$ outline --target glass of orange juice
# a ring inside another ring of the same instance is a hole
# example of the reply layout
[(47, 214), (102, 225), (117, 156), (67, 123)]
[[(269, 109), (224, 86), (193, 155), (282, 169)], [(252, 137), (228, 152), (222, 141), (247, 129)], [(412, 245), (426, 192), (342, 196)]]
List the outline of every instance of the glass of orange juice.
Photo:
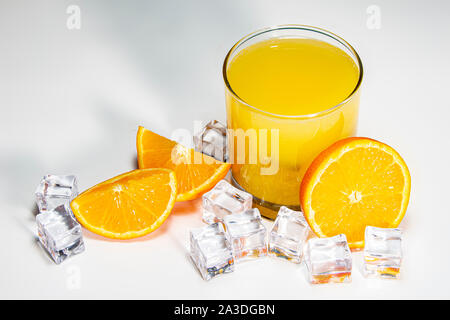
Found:
[(234, 45), (226, 56), (223, 67), (223, 74), (226, 90), (227, 126), (228, 130), (229, 158), (232, 165), (232, 180), (235, 185), (253, 195), (254, 203), (266, 217), (274, 218), (282, 205), (300, 211), (299, 188), (304, 174), (311, 162), (319, 153), (337, 140), (355, 135), (357, 127), (360, 91), (360, 87), (363, 75), (362, 63), (357, 53), (350, 44), (335, 34), (319, 28), (299, 25), (284, 25), (258, 31), (246, 36)]

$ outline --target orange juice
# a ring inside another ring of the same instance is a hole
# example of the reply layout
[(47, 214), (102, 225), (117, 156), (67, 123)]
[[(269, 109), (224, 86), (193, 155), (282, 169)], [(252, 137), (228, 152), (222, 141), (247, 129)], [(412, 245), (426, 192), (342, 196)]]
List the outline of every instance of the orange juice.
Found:
[[(255, 41), (255, 37), (251, 38), (254, 43), (248, 45), (238, 51), (239, 44), (232, 49), (226, 59), (224, 69), (224, 77), (226, 83), (227, 125), (229, 129), (253, 132), (246, 135), (245, 153), (251, 153), (251, 139), (256, 139), (257, 157), (252, 160), (247, 154), (244, 161), (236, 161), (237, 145), (235, 136), (230, 138), (234, 154), (232, 173), (235, 182), (254, 196), (257, 203), (275, 210), (280, 205), (285, 205), (295, 208), (299, 207), (299, 186), (304, 173), (315, 156), (335, 141), (356, 134), (359, 100), (359, 86), (362, 69), (359, 61), (340, 48), (325, 40), (303, 37), (278, 37)], [(273, 169), (264, 171), (272, 165)], [(267, 129), (266, 134), (260, 129)]]
[(270, 39), (255, 44), (242, 51), (231, 61), (227, 74), (229, 82), (238, 96), (249, 104), (264, 111), (282, 115), (304, 115), (318, 113), (338, 104), (349, 96), (355, 87), (359, 76), (359, 71), (354, 61), (342, 50), (328, 43), (313, 39)]

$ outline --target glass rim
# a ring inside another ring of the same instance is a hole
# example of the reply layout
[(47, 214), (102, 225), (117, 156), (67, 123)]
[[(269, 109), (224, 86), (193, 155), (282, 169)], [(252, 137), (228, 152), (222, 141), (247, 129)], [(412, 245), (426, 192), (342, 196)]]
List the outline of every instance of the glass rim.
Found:
[[(227, 89), (241, 104), (261, 113), (274, 117), (290, 119), (306, 119), (318, 117), (329, 113), (350, 101), (358, 91), (362, 82), (363, 76), (363, 67), (362, 62), (356, 50), (345, 40), (339, 36), (327, 30), (320, 28), (307, 25), (293, 24), (287, 24), (283, 25), (279, 25), (260, 29), (245, 36), (235, 43), (228, 52), (224, 60), (222, 71), (223, 79)], [(227, 66), (232, 53), (242, 44), (262, 34), (277, 30), (287, 30), (289, 29), (294, 29), (310, 31), (325, 35), (337, 41), (349, 49), (356, 59), (359, 70), (359, 77), (354, 89), (343, 101), (329, 108), (312, 114), (294, 115), (286, 115), (278, 114), (262, 110), (249, 104), (242, 99), (237, 94), (232, 88), (227, 76)]]

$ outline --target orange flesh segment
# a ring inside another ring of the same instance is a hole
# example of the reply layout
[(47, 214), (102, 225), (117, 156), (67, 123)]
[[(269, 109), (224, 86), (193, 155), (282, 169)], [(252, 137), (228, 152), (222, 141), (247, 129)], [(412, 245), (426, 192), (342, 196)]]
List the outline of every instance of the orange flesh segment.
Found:
[(231, 165), (227, 163), (220, 162), (208, 156), (187, 148), (177, 143), (159, 135), (140, 126), (137, 135), (137, 151), (139, 168), (165, 168), (173, 170), (176, 174), (178, 185), (178, 192), (177, 201), (191, 200), (199, 197), (205, 192), (210, 190), (216, 183), (225, 177)]
[(351, 248), (362, 248), (364, 241), (364, 230), (367, 225), (382, 227), (397, 227), (404, 216), (409, 199), (410, 185), (410, 178), (408, 169), (402, 158), (390, 147), (377, 141), (365, 138), (350, 138), (337, 143), (321, 153), (309, 169), (301, 188), (301, 200), (305, 215), (316, 234), (322, 237), (333, 236), (342, 233), (346, 234), (349, 244)]
[(78, 221), (89, 230), (95, 233), (106, 237), (118, 239), (129, 239), (145, 235), (155, 230), (163, 223), (170, 213), (174, 205), (176, 194), (176, 180), (175, 175), (172, 171), (165, 169), (148, 169), (144, 170), (135, 170), (103, 182), (85, 191), (72, 201), (71, 206)]

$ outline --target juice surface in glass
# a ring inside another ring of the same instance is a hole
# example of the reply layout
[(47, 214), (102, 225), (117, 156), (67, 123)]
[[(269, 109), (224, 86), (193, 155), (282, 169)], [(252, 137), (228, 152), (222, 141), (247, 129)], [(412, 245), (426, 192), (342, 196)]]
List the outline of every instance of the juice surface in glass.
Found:
[[(270, 167), (263, 155), (259, 155), (256, 162), (251, 163), (247, 154), (245, 163), (237, 163), (236, 158), (232, 159), (232, 175), (237, 184), (255, 197), (255, 201), (273, 206), (285, 205), (299, 210), (299, 188), (302, 177), (315, 156), (335, 141), (355, 134), (358, 116), (359, 96), (360, 67), (350, 55), (336, 46), (321, 40), (308, 38), (280, 37), (266, 39), (249, 45), (230, 57), (224, 68), (225, 78), (228, 82), (226, 91), (227, 113), (227, 125), (229, 129), (256, 130), (258, 156), (262, 147), (272, 160), (278, 158), (278, 170), (269, 170), (271, 174), (263, 174), (261, 169)], [(278, 146), (272, 150), (277, 135), (271, 137), (270, 133), (273, 129), (278, 130)], [(245, 152), (249, 153), (251, 135), (248, 134)], [(260, 129), (267, 129), (269, 138), (261, 136)], [(241, 150), (236, 150), (237, 142), (233, 141), (232, 147), (236, 154)], [(273, 217), (277, 212), (265, 214)], [(274, 159), (274, 151), (279, 154)]]
[(323, 41), (312, 39), (291, 39), (271, 39), (254, 44), (239, 53), (230, 64), (227, 73), (229, 81), (237, 95), (247, 103), (261, 110), (280, 115), (304, 115), (318, 113), (338, 104), (347, 98), (352, 92), (358, 80), (359, 71), (352, 58), (340, 49)]

